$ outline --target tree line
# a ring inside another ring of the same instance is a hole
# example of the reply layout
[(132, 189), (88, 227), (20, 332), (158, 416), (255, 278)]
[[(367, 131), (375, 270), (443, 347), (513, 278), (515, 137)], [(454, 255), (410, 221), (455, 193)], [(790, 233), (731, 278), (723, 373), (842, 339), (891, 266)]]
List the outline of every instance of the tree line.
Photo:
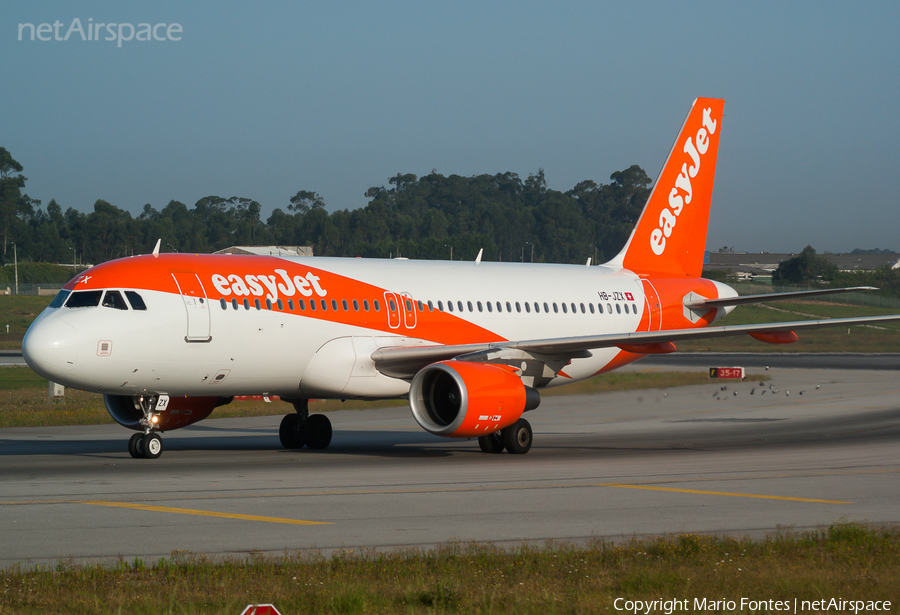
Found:
[[(45, 205), (23, 192), (27, 178), (22, 175), (24, 169), (5, 148), (0, 147), (0, 266), (13, 263), (12, 242), (19, 262), (54, 263), (97, 263), (124, 256), (150, 252), (158, 239), (163, 251), (208, 253), (235, 245), (312, 245), (316, 256), (326, 256), (472, 260), (482, 248), (484, 260), (567, 263), (604, 262), (621, 250), (650, 195), (652, 181), (637, 164), (612, 174), (608, 185), (585, 179), (566, 192), (548, 189), (543, 169), (523, 179), (513, 172), (466, 177), (432, 172), (427, 175), (399, 174), (365, 192), (369, 203), (361, 209), (327, 212), (325, 200), (315, 191), (301, 190), (288, 199), (284, 209), (276, 208), (266, 220), (262, 220), (260, 203), (249, 197), (204, 196), (191, 207), (175, 199), (159, 210), (147, 203), (136, 217), (104, 200), (96, 200), (90, 213), (63, 207), (54, 199)], [(797, 258), (784, 262), (774, 276), (775, 284), (876, 285), (900, 297), (900, 271), (841, 273), (808, 246)], [(47, 268), (24, 269), (33, 282), (53, 281)], [(0, 281), (12, 281), (12, 267), (0, 267)]]
[(50, 199), (46, 205), (26, 195), (23, 168), (5, 148), (0, 148), (0, 264), (13, 262), (12, 242), (19, 261), (96, 263), (133, 254), (148, 253), (160, 238), (163, 251), (208, 253), (234, 245), (309, 245), (317, 256), (405, 257), (423, 259), (450, 259), (473, 259), (482, 248), (485, 260), (583, 263), (590, 256), (596, 264), (614, 256), (623, 246), (650, 193), (651, 180), (638, 165), (612, 174), (608, 185), (587, 180), (564, 192), (549, 189), (542, 169), (524, 179), (512, 172), (471, 176), (397, 174), (384, 185), (367, 189), (368, 204), (361, 209), (327, 212), (324, 200), (315, 191), (301, 190), (263, 221), (260, 202), (248, 197), (206, 196), (190, 206), (174, 199), (159, 210), (148, 203), (137, 217), (105, 200), (97, 200), (88, 214)]

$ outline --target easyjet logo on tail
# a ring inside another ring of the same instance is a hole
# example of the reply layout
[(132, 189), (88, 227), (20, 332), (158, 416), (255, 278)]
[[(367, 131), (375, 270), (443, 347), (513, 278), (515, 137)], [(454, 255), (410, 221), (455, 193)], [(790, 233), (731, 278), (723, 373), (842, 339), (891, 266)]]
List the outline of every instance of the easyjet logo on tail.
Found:
[(694, 136), (688, 136), (684, 142), (682, 153), (688, 157), (682, 165), (681, 171), (677, 176), (668, 197), (668, 207), (664, 207), (660, 213), (658, 225), (650, 234), (650, 246), (654, 254), (659, 256), (665, 252), (667, 238), (671, 236), (677, 221), (685, 205), (690, 205), (693, 196), (693, 192), (691, 180), (696, 177), (700, 169), (703, 156), (707, 153), (710, 144), (709, 136), (715, 134), (718, 122), (711, 117), (712, 111), (711, 106), (703, 109), (703, 118), (702, 125)]

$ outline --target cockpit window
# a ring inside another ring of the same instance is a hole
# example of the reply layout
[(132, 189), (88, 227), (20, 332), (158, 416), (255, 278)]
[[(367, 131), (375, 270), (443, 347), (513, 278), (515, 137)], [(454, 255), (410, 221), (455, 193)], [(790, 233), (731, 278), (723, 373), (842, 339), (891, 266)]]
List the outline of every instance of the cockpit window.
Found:
[(64, 303), (66, 299), (69, 295), (71, 291), (65, 290), (60, 290), (59, 292), (47, 307), (52, 308), (60, 308)]
[(128, 307), (120, 292), (116, 290), (108, 290), (105, 294), (102, 303), (103, 306), (121, 310), (127, 310)]
[(126, 296), (131, 305), (132, 309), (141, 311), (148, 310), (141, 296), (137, 292), (133, 291), (125, 291)]
[(65, 308), (98, 307), (103, 291), (99, 290), (91, 290), (89, 291), (82, 291), (72, 292), (65, 304)]

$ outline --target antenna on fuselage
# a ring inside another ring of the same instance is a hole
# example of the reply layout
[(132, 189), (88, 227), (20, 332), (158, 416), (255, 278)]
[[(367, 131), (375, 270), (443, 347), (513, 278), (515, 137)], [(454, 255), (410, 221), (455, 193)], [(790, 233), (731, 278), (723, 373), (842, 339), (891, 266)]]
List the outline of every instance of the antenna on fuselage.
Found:
[(592, 257), (588, 257), (586, 264), (586, 266), (590, 267), (592, 261)]
[(158, 258), (161, 244), (161, 237), (157, 242), (153, 251), (152, 254), (154, 258)]
[(482, 257), (483, 253), (483, 249), (484, 248), (480, 249), (475, 261), (476, 264), (480, 264)]

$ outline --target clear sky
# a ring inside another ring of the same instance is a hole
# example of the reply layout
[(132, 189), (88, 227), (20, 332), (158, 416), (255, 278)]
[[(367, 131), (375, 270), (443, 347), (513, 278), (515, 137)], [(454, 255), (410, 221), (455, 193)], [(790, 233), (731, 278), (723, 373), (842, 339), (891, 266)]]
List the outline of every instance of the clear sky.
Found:
[[(109, 2), (91, 1), (7, 3), (0, 18), (0, 66), (2, 70), (0, 142), (24, 166), (29, 196), (88, 212), (99, 198), (138, 215), (146, 202), (161, 210), (173, 198), (189, 206), (205, 195), (250, 197), (262, 203), (264, 219), (300, 189), (319, 192), (330, 210), (365, 206), (365, 191), (399, 173), (476, 175), (512, 171), (524, 178), (543, 167), (550, 188), (566, 191), (585, 178), (608, 184), (610, 173), (638, 163), (654, 180), (694, 98), (705, 95), (726, 100), (708, 247), (795, 253), (809, 243), (820, 252), (879, 247), (900, 250), (900, 2), (546, 2), (512, 1), (398, 2)], [(59, 23), (62, 38), (77, 18), (86, 34), (94, 24), (118, 24), (87, 42), (74, 30), (67, 41), (18, 39), (20, 24)], [(108, 41), (103, 38), (145, 22), (179, 26), (155, 30), (161, 41)]]

